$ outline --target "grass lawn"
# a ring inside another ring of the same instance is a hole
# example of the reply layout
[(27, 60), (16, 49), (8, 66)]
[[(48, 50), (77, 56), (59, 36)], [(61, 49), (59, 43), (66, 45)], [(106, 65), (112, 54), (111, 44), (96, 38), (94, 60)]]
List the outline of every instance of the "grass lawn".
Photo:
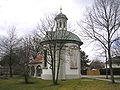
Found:
[(114, 79), (116, 80), (120, 80), (120, 77), (116, 78)]
[(52, 81), (48, 80), (42, 80), (37, 78), (33, 78), (30, 80), (34, 83), (28, 84), (26, 84), (22, 83), (24, 79), (20, 77), (19, 78), (17, 77), (9, 79), (2, 80), (4, 79), (0, 79), (0, 90), (120, 90), (120, 84), (112, 84), (109, 82), (96, 80), (83, 78), (81, 79), (71, 80), (59, 81), (60, 84), (55, 86), (52, 85)]

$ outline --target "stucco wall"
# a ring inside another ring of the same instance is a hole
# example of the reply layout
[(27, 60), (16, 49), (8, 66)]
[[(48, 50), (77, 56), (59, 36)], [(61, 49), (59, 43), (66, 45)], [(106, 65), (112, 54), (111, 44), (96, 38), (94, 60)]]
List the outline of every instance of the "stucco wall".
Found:
[[(80, 78), (80, 73), (81, 75), (80, 70), (80, 54), (78, 46), (75, 44), (67, 43), (69, 44), (66, 44), (62, 52), (62, 57), (63, 61), (61, 61), (60, 73), (59, 74), (59, 79), (71, 79)], [(75, 50), (76, 49), (74, 53), (75, 55), (74, 61), (75, 59), (77, 63), (76, 65), (76, 68), (71, 68), (70, 63), (71, 60), (69, 59), (71, 59), (69, 54), (69, 50), (71, 46), (75, 46)], [(43, 72), (41, 76), (42, 79), (52, 79), (52, 72), (50, 68), (49, 67), (51, 66), (48, 65), (48, 69), (43, 69)]]

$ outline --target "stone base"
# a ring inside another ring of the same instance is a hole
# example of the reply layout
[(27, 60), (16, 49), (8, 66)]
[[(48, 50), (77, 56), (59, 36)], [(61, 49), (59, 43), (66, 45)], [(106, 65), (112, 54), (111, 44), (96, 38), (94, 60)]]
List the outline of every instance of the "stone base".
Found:
[(52, 75), (48, 74), (44, 74), (44, 76), (42, 73), (41, 78), (41, 79), (48, 80), (52, 80)]
[(78, 75), (72, 75), (74, 74), (70, 75), (66, 75), (66, 79), (78, 79), (82, 77)]

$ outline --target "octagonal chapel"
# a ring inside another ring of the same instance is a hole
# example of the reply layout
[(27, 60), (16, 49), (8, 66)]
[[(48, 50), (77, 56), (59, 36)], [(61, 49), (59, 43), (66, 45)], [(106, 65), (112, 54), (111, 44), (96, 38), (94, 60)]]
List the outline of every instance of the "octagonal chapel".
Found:
[[(62, 45), (61, 55), (62, 59), (61, 60), (59, 72), (59, 79), (73, 79), (80, 78), (81, 76), (81, 66), (80, 51), (80, 47), (83, 43), (78, 36), (71, 32), (67, 30), (67, 22), (68, 18), (61, 12), (54, 18), (56, 27), (54, 31), (47, 31), (45, 36), (41, 43), (42, 45), (46, 47), (49, 46), (50, 43), (55, 43), (59, 44), (56, 46), (59, 48), (61, 43), (64, 43), (63, 47)], [(38, 76), (42, 78), (43, 79), (52, 79), (52, 72), (50, 64), (50, 62), (48, 62), (49, 56), (50, 58), (49, 50), (45, 49), (44, 48), (44, 53), (43, 57), (39, 58), (39, 60), (36, 60), (36, 58), (33, 64), (32, 62), (31, 71), (31, 75), (36, 76)], [(55, 54), (57, 54), (56, 56), (56, 60), (58, 60), (58, 53)], [(38, 56), (40, 56), (39, 53)], [(57, 61), (56, 62), (57, 64)]]

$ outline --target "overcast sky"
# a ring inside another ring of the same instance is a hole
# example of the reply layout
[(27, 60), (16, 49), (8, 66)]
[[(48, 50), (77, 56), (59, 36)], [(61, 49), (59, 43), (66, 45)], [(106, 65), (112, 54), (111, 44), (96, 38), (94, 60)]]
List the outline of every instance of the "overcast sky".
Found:
[(40, 18), (49, 13), (55, 12), (59, 12), (60, 8), (61, 5), (62, 9), (62, 12), (67, 15), (67, 16), (69, 20), (68, 22), (75, 22), (81, 19), (83, 14), (83, 11), (84, 13), (86, 9), (85, 8), (91, 5), (91, 0), (0, 0), (0, 34), (5, 34), (6, 29), (7, 30), (9, 26), (16, 26), (17, 30), (20, 33), (18, 34), (22, 34), (30, 32), (34, 29), (35, 29), (36, 25)]
[[(87, 7), (91, 6), (93, 0), (0, 0), (0, 33), (1, 35), (5, 35), (7, 30), (8, 30), (10, 26), (15, 26), (17, 31), (19, 35), (23, 35), (29, 33), (30, 33), (35, 29), (37, 24), (39, 21), (39, 19), (50, 13), (57, 12), (61, 11), (60, 10), (60, 7), (62, 7), (62, 11), (68, 18), (68, 22), (73, 22), (75, 25), (75, 22), (81, 20), (85, 12)], [(88, 49), (85, 50), (88, 52), (90, 52), (90, 50)]]

